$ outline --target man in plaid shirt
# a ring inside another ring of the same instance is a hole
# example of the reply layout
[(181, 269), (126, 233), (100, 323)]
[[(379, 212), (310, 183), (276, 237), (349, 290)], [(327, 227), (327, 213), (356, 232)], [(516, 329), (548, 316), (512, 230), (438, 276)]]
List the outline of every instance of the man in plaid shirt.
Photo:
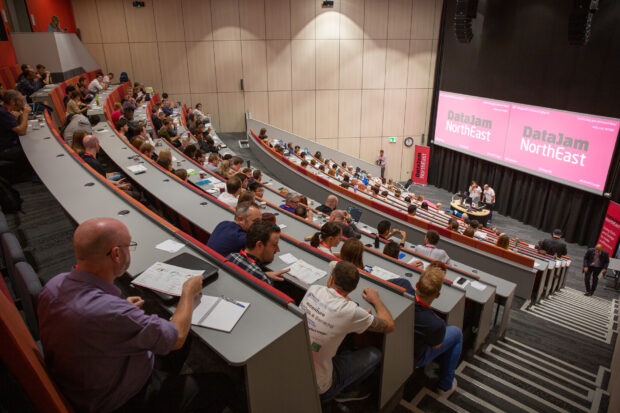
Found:
[(275, 254), (280, 251), (278, 245), (280, 237), (280, 228), (276, 225), (268, 221), (260, 221), (251, 225), (247, 232), (245, 249), (228, 255), (227, 258), (230, 262), (238, 266), (255, 277), (273, 286), (273, 281), (284, 281), (282, 275), (290, 270), (289, 268), (278, 271), (271, 271), (266, 266), (273, 261)]

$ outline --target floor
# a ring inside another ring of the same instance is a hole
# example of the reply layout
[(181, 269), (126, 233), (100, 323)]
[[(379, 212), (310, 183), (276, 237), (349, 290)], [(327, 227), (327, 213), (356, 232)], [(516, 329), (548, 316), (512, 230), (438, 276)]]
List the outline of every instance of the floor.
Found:
[[(567, 277), (567, 288), (559, 294), (532, 308), (522, 308), (523, 301), (517, 300), (513, 307), (506, 339), (486, 346), (482, 353), (461, 363), (458, 373), (459, 391), (445, 400), (439, 399), (434, 392), (433, 384), (436, 380), (436, 366), (424, 369), (418, 369), (406, 385), (404, 398), (395, 411), (456, 412), (538, 411), (605, 412), (608, 398), (606, 388), (613, 349), (617, 335), (617, 305), (618, 293), (612, 289), (613, 281), (605, 278), (600, 282), (594, 298), (582, 297), (583, 285), (579, 262), (587, 247), (568, 243), (569, 255), (576, 260)], [(54, 198), (43, 185), (28, 182), (15, 185), (24, 200), (23, 213), (7, 215), (9, 226), (18, 237), (28, 259), (44, 283), (59, 272), (68, 271), (75, 262), (72, 251), (71, 240), (74, 225)], [(492, 223), (504, 232), (532, 244), (549, 235), (510, 218), (495, 214)], [(220, 134), (221, 138), (236, 152), (257, 167), (270, 172), (254, 158), (249, 149), (239, 149), (237, 142), (245, 134)], [(448, 203), (450, 195), (447, 191), (429, 186), (415, 187), (415, 191), (436, 202)], [(366, 403), (348, 405), (348, 411), (372, 411)], [(554, 319), (550, 315), (562, 312), (566, 314), (561, 323), (549, 321)], [(341, 405), (332, 411), (347, 411)], [(538, 349), (536, 354), (530, 349)]]

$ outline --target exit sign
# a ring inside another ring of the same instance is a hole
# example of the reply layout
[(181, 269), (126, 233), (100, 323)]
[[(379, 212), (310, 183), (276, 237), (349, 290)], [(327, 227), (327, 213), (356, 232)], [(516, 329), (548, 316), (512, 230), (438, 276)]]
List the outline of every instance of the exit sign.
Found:
[(390, 137), (389, 139), (389, 143), (396, 143), (397, 139), (396, 137)]

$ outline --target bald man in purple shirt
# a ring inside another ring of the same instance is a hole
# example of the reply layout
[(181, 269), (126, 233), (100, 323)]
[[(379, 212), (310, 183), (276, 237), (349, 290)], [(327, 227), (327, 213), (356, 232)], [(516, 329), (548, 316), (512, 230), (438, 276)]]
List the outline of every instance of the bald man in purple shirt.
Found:
[(95, 412), (156, 410), (161, 411), (184, 411), (189, 409), (220, 411), (224, 407), (219, 403), (229, 390), (221, 387), (229, 381), (222, 375), (202, 375), (182, 376), (178, 375), (188, 351), (170, 351), (189, 348), (185, 344), (190, 328), (193, 298), (202, 290), (202, 276), (195, 276), (185, 282), (175, 313), (169, 321), (154, 315), (147, 315), (141, 308), (144, 302), (140, 297), (121, 298), (121, 290), (113, 284), (114, 280), (124, 274), (130, 264), (130, 251), (136, 247), (126, 226), (120, 221), (110, 218), (96, 218), (84, 222), (75, 230), (73, 242), (77, 265), (71, 272), (59, 274), (47, 283), (40, 295), (38, 309), (41, 337), (47, 368), (63, 393), (78, 411)]

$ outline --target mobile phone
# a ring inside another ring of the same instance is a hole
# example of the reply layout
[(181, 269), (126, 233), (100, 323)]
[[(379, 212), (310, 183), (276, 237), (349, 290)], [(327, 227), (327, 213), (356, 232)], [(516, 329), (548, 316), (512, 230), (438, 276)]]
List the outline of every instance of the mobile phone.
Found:
[(461, 277), (456, 281), (456, 284), (461, 286), (465, 284), (468, 281), (465, 278)]
[(364, 271), (369, 272), (373, 271), (372, 270), (372, 266), (366, 265), (364, 267)]

